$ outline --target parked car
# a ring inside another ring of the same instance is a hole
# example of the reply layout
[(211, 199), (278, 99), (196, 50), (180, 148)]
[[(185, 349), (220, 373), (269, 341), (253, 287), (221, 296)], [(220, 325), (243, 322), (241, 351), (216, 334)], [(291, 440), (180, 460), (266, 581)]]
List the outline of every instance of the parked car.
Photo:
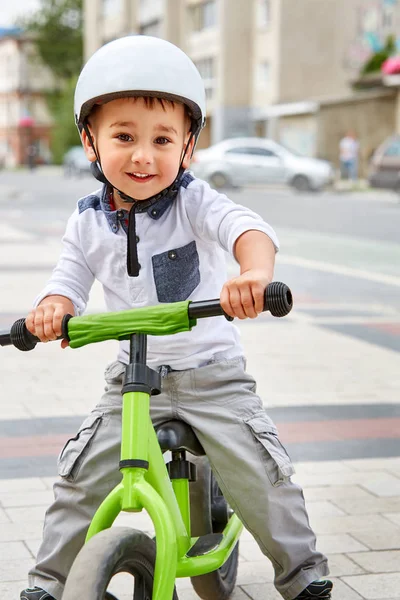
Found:
[(382, 143), (374, 153), (371, 160), (369, 174), (368, 178), (370, 186), (376, 188), (381, 188), (392, 189), (400, 193), (400, 136), (396, 135), (388, 138)]
[(65, 154), (63, 158), (64, 176), (78, 176), (90, 173), (90, 161), (88, 161), (82, 146), (74, 146), (68, 150)]
[(287, 184), (300, 191), (320, 190), (334, 181), (334, 171), (331, 164), (326, 161), (302, 156), (269, 139), (255, 138), (236, 138), (228, 139), (202, 150), (197, 151), (193, 158), (191, 168), (196, 176), (206, 180), (215, 188), (238, 187), (249, 184)]

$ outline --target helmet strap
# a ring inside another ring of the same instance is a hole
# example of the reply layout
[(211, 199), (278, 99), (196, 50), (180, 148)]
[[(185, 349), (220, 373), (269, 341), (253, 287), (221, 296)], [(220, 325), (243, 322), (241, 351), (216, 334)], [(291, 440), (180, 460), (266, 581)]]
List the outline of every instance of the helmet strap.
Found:
[[(86, 117), (82, 125), (86, 135), (97, 159), (91, 163), (90, 168), (92, 175), (99, 181), (116, 190), (121, 199), (125, 202), (130, 203), (135, 203), (139, 201), (126, 194), (114, 186), (105, 176), (101, 166), (100, 156), (97, 150), (91, 133), (88, 126), (88, 121)], [(190, 137), (183, 151), (182, 150), (181, 160), (177, 175), (173, 182), (166, 188), (157, 194), (150, 197), (145, 201), (157, 201), (163, 198), (169, 193), (176, 194), (179, 189), (179, 183), (185, 169), (182, 164), (192, 139), (196, 135), (193, 126), (190, 131)]]

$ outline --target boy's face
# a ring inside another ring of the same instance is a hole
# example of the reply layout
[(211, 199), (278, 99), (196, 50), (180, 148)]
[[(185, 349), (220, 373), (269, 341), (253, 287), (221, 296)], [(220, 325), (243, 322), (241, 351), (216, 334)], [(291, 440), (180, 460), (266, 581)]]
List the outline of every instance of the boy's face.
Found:
[[(146, 105), (142, 98), (125, 98), (111, 101), (97, 108), (94, 115), (90, 119), (90, 128), (101, 162), (102, 169), (106, 177), (117, 189), (138, 200), (144, 200), (158, 193), (172, 184), (177, 175), (184, 151), (189, 138), (189, 124), (182, 104), (164, 102), (164, 108), (157, 100), (152, 107)], [(86, 155), (91, 162), (97, 159), (84, 131), (82, 137)], [(193, 143), (193, 139), (183, 161), (183, 168), (189, 168), (190, 156)]]

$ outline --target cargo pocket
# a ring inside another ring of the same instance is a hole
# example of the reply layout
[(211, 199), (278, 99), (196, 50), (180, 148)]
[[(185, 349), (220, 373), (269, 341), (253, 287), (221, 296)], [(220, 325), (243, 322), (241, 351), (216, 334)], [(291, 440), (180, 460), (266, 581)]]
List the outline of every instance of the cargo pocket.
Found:
[(90, 415), (83, 423), (76, 436), (68, 440), (61, 452), (58, 458), (58, 474), (62, 477), (72, 481), (74, 480), (85, 457), (96, 432), (102, 420), (102, 415)]
[(199, 258), (195, 240), (184, 246), (170, 250), (152, 257), (153, 274), (156, 288), (158, 301), (163, 303), (185, 301), (200, 283)]
[(104, 377), (107, 383), (111, 384), (114, 383), (122, 383), (124, 373), (127, 367), (122, 363), (118, 361), (114, 361), (107, 366), (104, 373)]
[(245, 421), (258, 443), (257, 446), (262, 461), (272, 485), (277, 486), (288, 480), (295, 471), (289, 456), (280, 441), (279, 441), (276, 428), (264, 412), (255, 415)]

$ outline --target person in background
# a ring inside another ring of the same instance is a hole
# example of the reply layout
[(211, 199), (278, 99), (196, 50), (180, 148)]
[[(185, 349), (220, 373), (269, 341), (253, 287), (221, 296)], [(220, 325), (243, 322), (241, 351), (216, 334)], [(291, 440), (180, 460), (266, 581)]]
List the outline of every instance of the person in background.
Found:
[(340, 140), (339, 149), (340, 163), (341, 177), (344, 179), (349, 179), (355, 182), (358, 178), (358, 168), (359, 146), (359, 142), (354, 132), (350, 131)]

